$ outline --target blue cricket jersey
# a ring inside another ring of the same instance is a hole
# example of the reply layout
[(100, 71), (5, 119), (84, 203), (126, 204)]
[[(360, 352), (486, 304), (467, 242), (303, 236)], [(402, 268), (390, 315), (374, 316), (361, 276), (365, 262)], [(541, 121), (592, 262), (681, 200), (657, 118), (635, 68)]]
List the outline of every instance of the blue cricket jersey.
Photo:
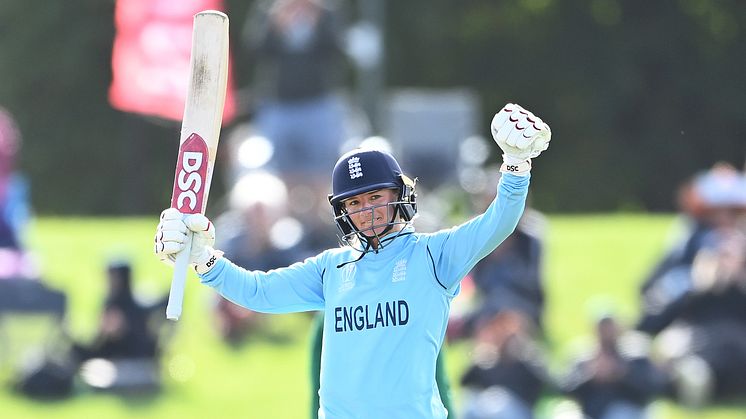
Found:
[(227, 299), (255, 311), (273, 313), (324, 310), (323, 348), (321, 361), (320, 418), (384, 418), (389, 419), (446, 418), (447, 413), (440, 399), (435, 378), (436, 359), (445, 335), (451, 299), (459, 293), (461, 279), (485, 256), (513, 232), (523, 211), (528, 190), (529, 178), (504, 173), (499, 184), (497, 197), (485, 212), (458, 226), (430, 234), (415, 233), (412, 227), (405, 228), (402, 234), (377, 251), (366, 254), (358, 262), (337, 266), (358, 259), (360, 252), (348, 246), (329, 250), (288, 267), (265, 272), (244, 270), (224, 259), (220, 260), (213, 269), (201, 277), (203, 283), (214, 288)]

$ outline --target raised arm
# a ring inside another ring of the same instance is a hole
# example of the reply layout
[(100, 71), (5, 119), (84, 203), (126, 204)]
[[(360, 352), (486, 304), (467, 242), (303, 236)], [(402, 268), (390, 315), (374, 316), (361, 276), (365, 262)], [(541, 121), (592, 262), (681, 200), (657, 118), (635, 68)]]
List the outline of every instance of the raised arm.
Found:
[(485, 212), (467, 222), (445, 231), (434, 234), (427, 245), (440, 283), (449, 289), (453, 287), (475, 266), (477, 262), (491, 252), (513, 232), (523, 212), (528, 191), (532, 158), (536, 157), (548, 147), (552, 135), (549, 126), (530, 112), (516, 104), (507, 104), (494, 117), (491, 124), (491, 131), (494, 139), (503, 152), (502, 176), (495, 199)]

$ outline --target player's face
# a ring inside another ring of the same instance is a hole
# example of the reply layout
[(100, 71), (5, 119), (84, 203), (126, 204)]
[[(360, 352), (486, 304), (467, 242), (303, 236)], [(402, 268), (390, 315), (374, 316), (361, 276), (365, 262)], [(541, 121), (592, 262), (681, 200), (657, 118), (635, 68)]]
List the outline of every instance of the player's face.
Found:
[[(395, 189), (382, 189), (356, 195), (343, 201), (344, 207), (354, 225), (366, 236), (376, 236), (382, 234), (392, 219), (393, 215), (394, 207), (387, 204), (398, 200), (398, 191)], [(395, 227), (392, 231), (399, 230)]]

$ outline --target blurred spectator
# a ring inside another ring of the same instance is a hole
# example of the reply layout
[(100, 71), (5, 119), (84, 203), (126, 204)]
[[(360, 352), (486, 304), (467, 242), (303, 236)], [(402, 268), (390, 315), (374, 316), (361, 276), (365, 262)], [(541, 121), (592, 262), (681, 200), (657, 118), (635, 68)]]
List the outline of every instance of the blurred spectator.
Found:
[(108, 291), (98, 331), (93, 342), (89, 345), (73, 344), (72, 353), (75, 361), (83, 363), (81, 371), (84, 381), (95, 387), (125, 390), (140, 390), (159, 385), (159, 368), (158, 364), (160, 327), (166, 303), (164, 299), (152, 305), (145, 305), (137, 302), (132, 291), (132, 275), (130, 263), (122, 261), (109, 263), (107, 270)]
[(689, 225), (684, 239), (665, 256), (642, 287), (643, 313), (637, 327), (642, 331), (658, 337), (656, 342), (670, 380), (667, 393), (686, 405), (700, 406), (710, 401), (746, 395), (746, 385), (742, 384), (742, 371), (746, 370), (746, 329), (746, 296), (742, 279), (746, 249), (743, 239), (746, 223), (746, 178), (729, 164), (718, 163), (707, 172), (696, 176), (682, 187), (680, 194), (682, 213)]
[[(469, 337), (475, 333), (474, 329), (479, 318), (501, 310), (508, 310), (517, 315), (521, 315), (539, 335), (543, 335), (543, 315), (545, 303), (542, 274), (543, 240), (546, 224), (544, 215), (527, 207), (515, 231), (497, 248), (478, 263), (470, 273), (464, 285), (465, 291), (463, 298), (470, 298), (469, 307), (463, 314), (455, 310), (449, 323), (448, 335), (450, 339)], [(469, 289), (470, 283), (474, 286), (473, 290)]]
[(269, 139), (277, 150), (270, 164), (272, 168), (300, 183), (322, 182), (326, 189), (329, 169), (334, 165), (340, 146), (345, 139), (344, 118), (345, 112), (343, 104), (335, 91), (339, 84), (343, 52), (342, 33), (337, 10), (324, 0), (275, 0), (270, 2), (260, 2), (247, 22), (246, 35), (251, 60), (258, 64), (255, 72), (257, 104), (254, 122), (259, 134)]
[[(68, 396), (72, 390), (72, 371), (59, 356), (66, 351), (60, 348), (60, 342), (64, 342), (64, 320), (67, 302), (64, 293), (48, 288), (42, 281), (27, 281), (31, 279), (39, 280), (40, 276), (36, 264), (24, 244), (27, 227), (30, 217), (30, 205), (28, 201), (28, 186), (25, 176), (19, 172), (16, 166), (22, 138), (19, 128), (9, 111), (0, 106), (0, 316), (2, 320), (0, 327), (0, 367), (4, 367), (5, 361), (14, 371), (14, 388), (24, 394), (35, 397), (52, 398)], [(26, 339), (30, 336), (8, 334), (4, 327), (12, 323), (15, 317), (29, 316), (40, 323), (40, 329), (45, 331), (43, 339)], [(16, 352), (24, 359), (20, 366), (14, 364)]]
[(23, 245), (23, 240), (30, 214), (30, 207), (28, 201), (28, 186), (25, 177), (17, 171), (16, 161), (21, 142), (20, 132), (11, 114), (0, 106), (0, 279), (11, 278), (37, 278), (37, 270)]
[(606, 316), (598, 321), (596, 329), (597, 346), (589, 356), (583, 356), (575, 362), (569, 375), (563, 380), (562, 389), (579, 403), (586, 418), (595, 419), (632, 419), (649, 417), (648, 404), (662, 394), (665, 383), (664, 375), (649, 358), (648, 353), (649, 343), (643, 334), (633, 332), (623, 333), (621, 325), (612, 316)]
[[(216, 226), (230, 234), (219, 237), (221, 241), (217, 244), (234, 263), (247, 269), (266, 271), (298, 262), (313, 254), (313, 249), (308, 249), (309, 234), (305, 231), (305, 226), (287, 213), (288, 192), (284, 182), (274, 175), (264, 172), (253, 172), (245, 175), (234, 185), (230, 195), (230, 209), (216, 218)], [(215, 308), (220, 332), (223, 339), (232, 344), (240, 344), (248, 334), (259, 326), (264, 315), (239, 306), (218, 295)]]
[(476, 265), (471, 274), (484, 306), (503, 307), (522, 314), (532, 322), (532, 327), (540, 331), (544, 329), (542, 320), (545, 302), (542, 275), (543, 239), (546, 221), (543, 215), (533, 209), (527, 209), (522, 216), (516, 229), (500, 246)]
[(471, 363), (461, 380), (463, 395), (463, 419), (493, 419), (497, 418), (524, 419), (534, 418), (533, 411), (543, 391), (551, 386), (540, 346), (535, 341), (533, 324), (522, 313), (499, 307), (491, 313), (484, 312), (477, 322), (474, 335), (475, 345)]
[(732, 166), (720, 163), (707, 172), (699, 175), (683, 185), (679, 194), (683, 228), (683, 238), (678, 239), (644, 282), (641, 291), (642, 297), (643, 313), (637, 325), (638, 329), (650, 334), (657, 334), (673, 320), (673, 314), (679, 311), (679, 305), (685, 301), (685, 296), (692, 289), (691, 268), (695, 255), (703, 248), (711, 244), (716, 236), (713, 232), (734, 227), (743, 222), (746, 211), (746, 179)]
[(305, 235), (304, 227), (288, 214), (288, 190), (284, 181), (271, 173), (257, 171), (246, 174), (236, 182), (229, 195), (229, 210), (219, 216), (216, 220), (216, 225), (227, 227), (222, 229), (230, 233), (220, 237), (220, 246), (235, 264), (250, 269), (270, 270), (302, 259), (310, 253), (303, 250)]
[(743, 375), (746, 370), (746, 233), (740, 227), (727, 230), (718, 230), (714, 243), (700, 250), (695, 256), (691, 271), (692, 289), (682, 298), (675, 311), (670, 313), (672, 320), (660, 333), (658, 343), (659, 350), (671, 379), (671, 394), (681, 402), (691, 406), (700, 406), (711, 401), (723, 401), (746, 396), (746, 382)]

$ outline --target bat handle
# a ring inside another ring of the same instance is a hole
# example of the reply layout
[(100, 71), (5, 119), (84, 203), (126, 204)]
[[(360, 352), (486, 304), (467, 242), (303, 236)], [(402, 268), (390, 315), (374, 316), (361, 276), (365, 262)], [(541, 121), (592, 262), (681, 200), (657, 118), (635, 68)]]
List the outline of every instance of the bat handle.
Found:
[(192, 238), (193, 233), (189, 232), (184, 243), (184, 247), (177, 255), (175, 261), (172, 280), (170, 290), (168, 303), (166, 309), (166, 315), (167, 319), (175, 321), (181, 317), (187, 269), (189, 264), (189, 257), (191, 252)]

